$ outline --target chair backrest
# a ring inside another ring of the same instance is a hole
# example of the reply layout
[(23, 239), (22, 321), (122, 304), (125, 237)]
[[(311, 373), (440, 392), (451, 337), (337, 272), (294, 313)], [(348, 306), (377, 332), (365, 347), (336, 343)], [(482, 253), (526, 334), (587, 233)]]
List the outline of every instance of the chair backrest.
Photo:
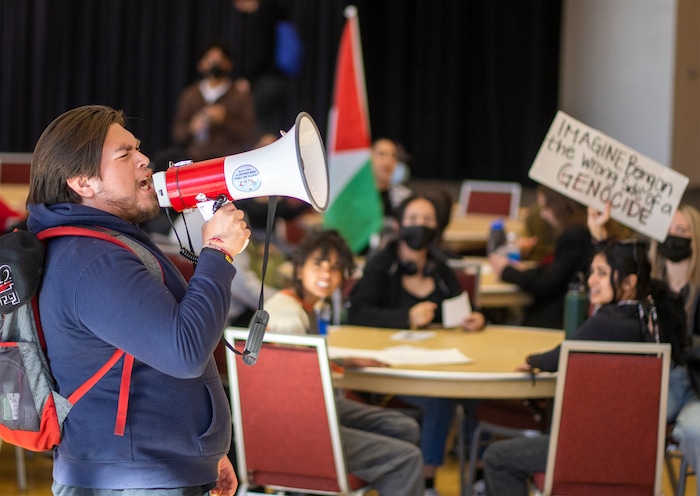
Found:
[(561, 350), (544, 490), (544, 494), (591, 495), (661, 495), (661, 489), (670, 357), (670, 345), (666, 344), (581, 341), (564, 341)]
[(492, 214), (517, 219), (519, 215), (519, 211), (522, 186), (517, 182), (487, 181), (467, 180), (462, 183), (459, 199), (459, 215), (465, 215), (470, 213), (481, 214)]
[(481, 268), (480, 264), (465, 264), (462, 266), (452, 267), (459, 281), (462, 291), (465, 291), (468, 295), (472, 308), (477, 308), (479, 305), (479, 292), (480, 274)]
[[(322, 494), (347, 494), (351, 488), (360, 487), (365, 483), (346, 473), (325, 338), (313, 335), (289, 335), (266, 333), (259, 357), (254, 366), (245, 365), (232, 351), (227, 349), (227, 358), (237, 458), (237, 473), (241, 487), (260, 486), (275, 490), (312, 491)], [(226, 328), (225, 337), (239, 349), (243, 349), (242, 343), (248, 336), (248, 329)]]
[(33, 153), (10, 153), (0, 152), (0, 183), (13, 184), (29, 184), (29, 175)]

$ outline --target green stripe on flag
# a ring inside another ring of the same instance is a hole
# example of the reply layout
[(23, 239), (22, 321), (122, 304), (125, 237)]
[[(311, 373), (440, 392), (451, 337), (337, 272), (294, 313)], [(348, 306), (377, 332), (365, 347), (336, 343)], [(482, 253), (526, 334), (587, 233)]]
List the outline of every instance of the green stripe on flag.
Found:
[(383, 222), (383, 211), (380, 196), (376, 188), (374, 177), (369, 160), (360, 169), (332, 202), (324, 216), (324, 227), (330, 229), (337, 229), (345, 239), (354, 253), (358, 253), (367, 248), (371, 236), (381, 230)]

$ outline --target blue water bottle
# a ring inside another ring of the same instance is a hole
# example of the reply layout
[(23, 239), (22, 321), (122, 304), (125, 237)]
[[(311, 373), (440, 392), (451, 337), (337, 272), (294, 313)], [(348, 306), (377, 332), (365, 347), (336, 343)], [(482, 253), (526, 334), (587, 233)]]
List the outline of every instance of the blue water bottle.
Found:
[(490, 227), (489, 235), (486, 249), (487, 255), (495, 252), (502, 246), (506, 244), (506, 238), (504, 226), (504, 222), (501, 218), (493, 221)]
[(324, 298), (320, 303), (316, 310), (317, 322), (317, 326), (319, 335), (323, 336), (327, 336), (328, 331), (331, 321), (331, 314), (332, 314), (330, 302)]

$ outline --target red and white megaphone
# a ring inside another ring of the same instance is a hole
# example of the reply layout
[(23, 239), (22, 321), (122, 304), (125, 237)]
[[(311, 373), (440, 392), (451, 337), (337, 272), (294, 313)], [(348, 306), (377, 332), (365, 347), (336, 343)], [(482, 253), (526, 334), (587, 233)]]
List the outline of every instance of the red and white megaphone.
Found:
[(153, 184), (161, 207), (170, 207), (179, 212), (197, 206), (206, 220), (212, 217), (217, 199), (231, 201), (266, 196), (283, 196), (296, 198), (308, 203), (319, 212), (325, 211), (329, 201), (329, 182), (326, 155), (319, 131), (314, 121), (308, 113), (302, 111), (297, 117), (294, 126), (278, 140), (261, 148), (229, 156), (197, 162), (190, 162), (173, 166), (164, 171), (153, 174)]

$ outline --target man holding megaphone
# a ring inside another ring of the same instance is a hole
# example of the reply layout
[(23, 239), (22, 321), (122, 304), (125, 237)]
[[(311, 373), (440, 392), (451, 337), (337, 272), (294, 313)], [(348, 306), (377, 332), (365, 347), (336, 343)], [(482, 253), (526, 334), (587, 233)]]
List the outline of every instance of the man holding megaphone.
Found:
[[(124, 490), (125, 495), (150, 489), (173, 490), (172, 494), (203, 494), (209, 491), (215, 496), (234, 496), (237, 479), (227, 455), (231, 438), (230, 409), (213, 356), (227, 319), (231, 283), (236, 271), (231, 262), (251, 236), (241, 212), (230, 201), (219, 208), (202, 227), (204, 246), (189, 286), (169, 259), (137, 225), (159, 213), (159, 200), (154, 189), (148, 158), (139, 150), (140, 142), (125, 128), (124, 114), (106, 106), (91, 105), (70, 110), (53, 121), (39, 138), (33, 155), (28, 202), (28, 228), (36, 233), (55, 226), (72, 225), (104, 228), (138, 250), (132, 251), (105, 240), (67, 235), (51, 240), (46, 247), (45, 270), (38, 298), (48, 356), (59, 390), (68, 394), (104, 365), (118, 348), (135, 358), (131, 375), (121, 376), (127, 364), (120, 359), (71, 410), (62, 441), (54, 453), (53, 492), (64, 495), (93, 494), (92, 489)], [(132, 377), (123, 435), (114, 432), (120, 386)], [(157, 277), (144, 263), (155, 260), (163, 277)]]

